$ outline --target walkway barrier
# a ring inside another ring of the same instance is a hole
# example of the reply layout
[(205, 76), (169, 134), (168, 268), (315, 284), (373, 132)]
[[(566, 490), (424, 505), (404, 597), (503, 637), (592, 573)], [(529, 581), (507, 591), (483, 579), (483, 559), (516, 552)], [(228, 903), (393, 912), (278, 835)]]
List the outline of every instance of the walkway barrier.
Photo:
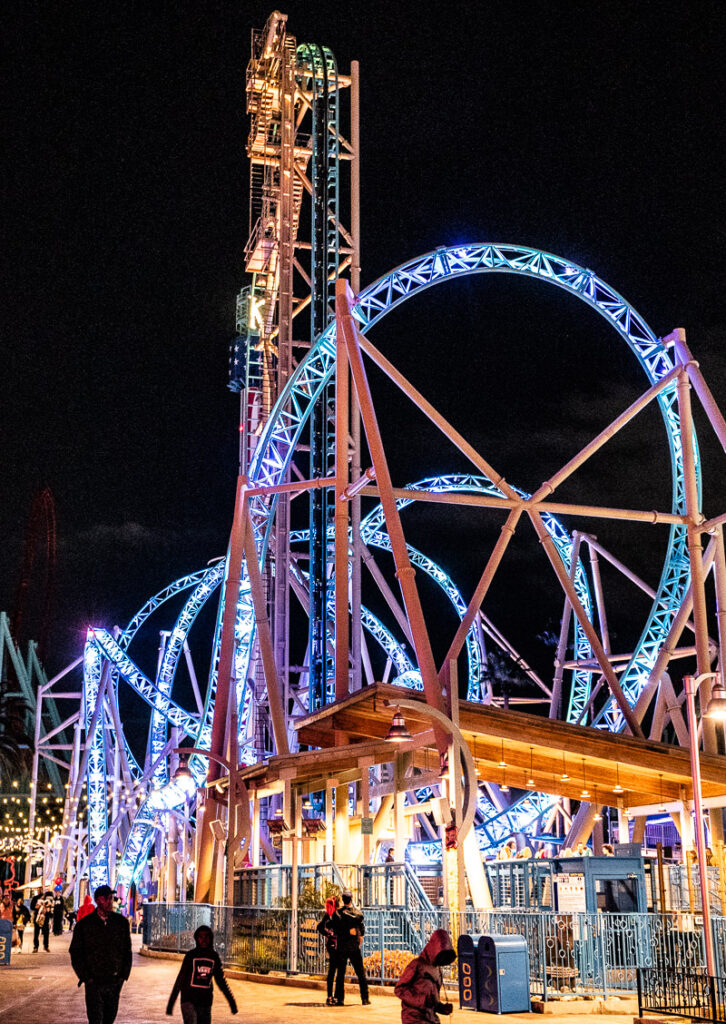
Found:
[[(465, 911), (455, 918), (445, 910), (409, 910), (387, 907), (364, 909), (366, 932), (362, 947), (367, 974), (374, 983), (395, 983), (408, 962), (419, 953), (435, 929), (444, 928), (454, 934), (520, 935), (526, 940), (529, 959), (531, 997), (546, 1000), (568, 995), (603, 998), (637, 993), (638, 970), (662, 969), (672, 973), (703, 973), (705, 962), (701, 917), (689, 914), (648, 914), (558, 913), (521, 910), (505, 911)], [(294, 917), (290, 908), (258, 907), (224, 907), (193, 904), (155, 904), (147, 904), (149, 947), (182, 951), (192, 947), (194, 929), (204, 922), (215, 930), (215, 944), (224, 962), (246, 971), (300, 973), (323, 976), (328, 968), (323, 943), (316, 930), (323, 908), (299, 909)], [(715, 917), (712, 924), (718, 977), (726, 977), (726, 918)], [(447, 983), (456, 986), (457, 969), (455, 964), (445, 970)], [(297, 943), (290, 941), (295, 927)]]
[(704, 970), (696, 971), (670, 971), (661, 967), (638, 969), (638, 1017), (653, 1012), (660, 1014), (688, 1018), (692, 1020), (726, 1024), (726, 980), (722, 977), (709, 977)]

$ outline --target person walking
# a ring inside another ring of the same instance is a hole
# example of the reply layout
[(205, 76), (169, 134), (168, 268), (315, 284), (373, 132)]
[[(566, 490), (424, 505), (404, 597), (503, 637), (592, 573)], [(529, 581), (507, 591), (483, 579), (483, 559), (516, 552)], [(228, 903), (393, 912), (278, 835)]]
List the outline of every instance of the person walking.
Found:
[(326, 951), (328, 958), (328, 967), (326, 980), (327, 996), (326, 1005), (331, 1006), (336, 1005), (336, 999), (334, 995), (334, 982), (339, 959), (337, 952), (337, 935), (335, 927), (334, 916), (339, 906), (338, 897), (326, 899), (325, 912), (317, 926), (317, 930), (324, 938)]
[(53, 929), (53, 933), (56, 937), (62, 935), (63, 929), (63, 920), (65, 913), (65, 903), (61, 893), (57, 892), (54, 898), (52, 911)]
[(30, 919), (31, 915), (21, 896), (17, 896), (15, 902), (13, 909), (13, 921), (16, 934), (16, 945), (19, 952), (22, 952), (24, 933), (26, 925)]
[(453, 1004), (447, 1001), (441, 1003), (440, 996), (443, 980), (442, 967), (451, 964), (457, 958), (449, 932), (443, 929), (436, 929), (432, 934), (420, 956), (411, 961), (405, 969), (394, 989), (394, 994), (402, 1001), (401, 1016), (402, 1024), (440, 1024), (438, 1013), (448, 1017), (453, 1011)]
[(39, 950), (41, 934), (43, 939), (43, 945), (44, 951), (49, 952), (49, 938), (52, 913), (52, 895), (47, 893), (37, 899), (33, 911), (34, 939), (33, 950), (36, 954)]
[(342, 894), (342, 907), (335, 911), (333, 918), (337, 941), (337, 974), (335, 990), (335, 1005), (344, 1005), (346, 968), (349, 960), (355, 972), (359, 985), (362, 1005), (370, 1005), (368, 993), (368, 984), (362, 959), (361, 948), (362, 939), (365, 934), (364, 918), (362, 912), (354, 906), (351, 892), (345, 889)]
[(132, 953), (129, 923), (122, 915), (112, 912), (114, 892), (108, 885), (100, 885), (94, 892), (96, 908), (78, 921), (74, 929), (69, 951), (73, 969), (79, 980), (79, 985), (85, 985), (85, 1000), (88, 1024), (113, 1024), (117, 1014), (121, 988), (130, 975), (132, 963)]
[(186, 953), (167, 1004), (166, 1015), (172, 1015), (177, 995), (181, 996), (180, 1002), (183, 1024), (211, 1024), (211, 1011), (213, 1000), (213, 981), (215, 981), (227, 1000), (232, 1014), (236, 1015), (238, 1011), (234, 997), (226, 981), (219, 956), (213, 946), (214, 937), (212, 929), (202, 924), (194, 933), (195, 947)]

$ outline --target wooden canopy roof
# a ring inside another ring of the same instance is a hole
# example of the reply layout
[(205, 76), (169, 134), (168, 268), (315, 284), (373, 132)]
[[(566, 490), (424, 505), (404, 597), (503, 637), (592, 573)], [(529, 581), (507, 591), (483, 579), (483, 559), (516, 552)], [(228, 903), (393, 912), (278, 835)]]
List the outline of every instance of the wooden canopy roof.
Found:
[[(691, 800), (690, 754), (688, 749), (588, 727), (578, 726), (511, 709), (462, 701), (459, 705), (459, 727), (470, 748), (482, 780), (578, 799), (586, 786), (593, 802), (615, 806), (620, 798), (626, 807)], [(320, 775), (320, 765), (329, 757), (331, 766), (342, 758), (346, 764), (364, 753), (375, 754), (375, 761), (385, 760), (386, 747), (393, 755), (393, 745), (385, 742), (396, 700), (405, 699), (426, 704), (422, 693), (378, 682), (295, 722), (300, 742), (326, 750), (318, 752), (316, 774)], [(726, 797), (726, 756), (701, 753), (702, 788), (704, 799)], [(414, 741), (420, 735), (419, 751), (432, 747), (431, 718), (406, 708), (404, 718)], [(618, 784), (625, 790), (621, 795), (613, 792)], [(417, 764), (424, 767), (420, 752)], [(525, 785), (530, 776), (535, 785)]]

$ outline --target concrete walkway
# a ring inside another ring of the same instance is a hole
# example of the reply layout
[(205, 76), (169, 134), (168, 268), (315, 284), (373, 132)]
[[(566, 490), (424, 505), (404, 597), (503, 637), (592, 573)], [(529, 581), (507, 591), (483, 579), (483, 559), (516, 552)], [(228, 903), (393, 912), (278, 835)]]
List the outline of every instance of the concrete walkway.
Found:
[[(86, 1024), (84, 997), (71, 968), (68, 953), (70, 933), (51, 938), (51, 952), (13, 954), (10, 967), (0, 967), (0, 1024)], [(324, 991), (284, 986), (274, 986), (230, 979), (230, 985), (239, 1006), (239, 1015), (233, 1019), (222, 993), (214, 992), (213, 1024), (235, 1020), (245, 1024), (294, 1024), (314, 1021), (319, 1024), (329, 1019), (344, 1023), (366, 1021), (375, 1024), (398, 1024), (400, 1020), (400, 1003), (390, 996), (372, 995), (370, 1007), (362, 1007), (356, 994), (346, 995), (346, 1006), (339, 1008), (326, 1008)], [(166, 1003), (179, 967), (178, 962), (137, 955), (141, 936), (133, 935), (134, 965), (129, 982), (123, 987), (117, 1024), (161, 1024), (172, 1019), (165, 1015)], [(632, 1024), (632, 1014), (601, 1016), (566, 1016), (566, 1024)], [(456, 1010), (448, 1020), (456, 1024), (502, 1024), (502, 1017)], [(523, 1014), (507, 1015), (507, 1024), (550, 1024), (558, 1017)], [(178, 1000), (173, 1019), (181, 1020)], [(32, 936), (26, 935), (26, 950), (31, 948)], [(450, 997), (457, 1006), (456, 993), (450, 992)]]

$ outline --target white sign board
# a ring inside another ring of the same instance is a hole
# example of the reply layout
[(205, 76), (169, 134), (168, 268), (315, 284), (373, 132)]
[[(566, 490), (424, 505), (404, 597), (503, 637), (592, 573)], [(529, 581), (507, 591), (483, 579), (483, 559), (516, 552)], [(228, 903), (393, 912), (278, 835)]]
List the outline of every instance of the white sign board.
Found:
[(557, 890), (557, 908), (560, 913), (571, 913), (586, 912), (585, 878), (583, 874), (577, 873), (561, 873), (555, 875), (554, 880)]

